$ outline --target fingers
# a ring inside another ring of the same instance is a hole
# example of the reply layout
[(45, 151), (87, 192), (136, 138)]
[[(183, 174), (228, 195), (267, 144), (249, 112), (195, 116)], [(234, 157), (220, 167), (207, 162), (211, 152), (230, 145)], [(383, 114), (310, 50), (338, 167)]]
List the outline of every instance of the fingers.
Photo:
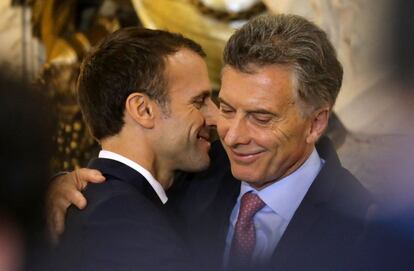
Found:
[(47, 221), (49, 233), (50, 238), (53, 244), (58, 244), (59, 236), (63, 233), (64, 229), (64, 220), (66, 213), (66, 211), (70, 203), (67, 199), (60, 194), (59, 187), (56, 183), (50, 187), (48, 193), (46, 210), (47, 212)]
[(96, 183), (100, 183), (104, 181), (105, 177), (97, 170), (84, 168), (79, 168), (81, 169), (77, 169), (71, 173), (75, 182), (76, 186), (79, 190), (83, 190), (87, 185), (88, 182)]
[(64, 232), (64, 216), (62, 212), (56, 211), (58, 212), (53, 212), (53, 214), (51, 214), (51, 218), (48, 221), (49, 234), (52, 244), (57, 245), (59, 240), (59, 236)]
[(70, 203), (74, 205), (78, 208), (80, 209), (84, 209), (85, 208), (87, 204), (87, 200), (86, 199), (81, 192), (80, 192), (76, 190), (70, 190), (72, 191), (67, 191), (69, 192), (65, 195), (66, 199), (66, 202), (69, 202), (69, 204), (66, 208), (70, 207)]
[(88, 182), (99, 183), (105, 180), (104, 176), (99, 171), (95, 170), (82, 168), (83, 169), (78, 169), (70, 173), (56, 177), (52, 182), (48, 190), (46, 199), (47, 205), (46, 204), (47, 221), (52, 242), (52, 243), (56, 244), (60, 235), (63, 233), (65, 224), (65, 218), (68, 207), (73, 204), (80, 209), (86, 208), (87, 202), (81, 191), (87, 186)]

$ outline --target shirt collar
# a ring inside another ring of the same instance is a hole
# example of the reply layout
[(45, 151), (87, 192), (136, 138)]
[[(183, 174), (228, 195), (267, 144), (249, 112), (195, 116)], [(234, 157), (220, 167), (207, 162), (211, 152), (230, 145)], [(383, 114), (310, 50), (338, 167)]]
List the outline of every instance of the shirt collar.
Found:
[(109, 151), (105, 150), (101, 150), (99, 153), (98, 157), (100, 158), (104, 158), (114, 160), (124, 164), (130, 167), (140, 173), (148, 182), (154, 190), (164, 205), (167, 202), (168, 198), (163, 188), (160, 183), (156, 180), (150, 172), (143, 167), (141, 166), (137, 163), (119, 154)]
[(241, 196), (248, 192), (252, 191), (257, 194), (265, 203), (268, 207), (288, 221), (290, 221), (311, 185), (321, 169), (324, 162), (319, 156), (315, 148), (308, 158), (296, 171), (265, 188), (259, 191), (250, 186), (248, 183), (242, 181), (240, 194), (238, 200), (240, 200)]

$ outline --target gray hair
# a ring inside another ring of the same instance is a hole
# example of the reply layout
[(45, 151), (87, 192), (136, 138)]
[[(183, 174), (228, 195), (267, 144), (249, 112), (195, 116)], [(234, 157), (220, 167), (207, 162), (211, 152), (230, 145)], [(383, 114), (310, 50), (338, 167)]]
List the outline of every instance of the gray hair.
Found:
[(302, 114), (309, 114), (309, 109), (313, 110), (325, 106), (333, 107), (342, 83), (343, 71), (342, 66), (338, 60), (334, 47), (328, 39), (326, 33), (313, 23), (300, 16), (279, 14), (280, 15), (263, 15), (252, 19), (232, 35), (224, 50), (224, 64), (243, 72), (254, 73), (254, 67), (278, 64), (290, 66), (293, 70), (293, 81), (302, 110)]

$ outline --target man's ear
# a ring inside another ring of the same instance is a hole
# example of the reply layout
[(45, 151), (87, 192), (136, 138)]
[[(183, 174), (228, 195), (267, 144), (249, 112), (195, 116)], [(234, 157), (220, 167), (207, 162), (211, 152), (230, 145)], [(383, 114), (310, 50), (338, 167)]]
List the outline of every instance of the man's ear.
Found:
[(136, 122), (145, 128), (150, 129), (154, 127), (154, 108), (155, 104), (147, 95), (143, 93), (136, 92), (129, 95), (126, 100), (125, 105), (125, 113)]
[(324, 107), (316, 110), (312, 113), (310, 117), (311, 119), (311, 124), (310, 128), (309, 133), (306, 139), (306, 142), (310, 144), (314, 144), (321, 136), (324, 132), (327, 127), (330, 114), (330, 108), (328, 107)]

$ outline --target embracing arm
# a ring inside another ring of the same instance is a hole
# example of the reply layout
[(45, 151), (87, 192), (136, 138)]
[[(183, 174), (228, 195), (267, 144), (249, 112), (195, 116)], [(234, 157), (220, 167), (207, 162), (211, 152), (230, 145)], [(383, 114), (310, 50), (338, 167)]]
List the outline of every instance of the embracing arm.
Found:
[(46, 209), (48, 228), (52, 242), (57, 243), (60, 235), (63, 233), (64, 229), (66, 212), (71, 203), (80, 209), (86, 208), (87, 202), (81, 191), (87, 187), (88, 182), (97, 183), (103, 182), (105, 178), (99, 171), (85, 168), (77, 169), (69, 173), (55, 177), (47, 191), (46, 202)]

